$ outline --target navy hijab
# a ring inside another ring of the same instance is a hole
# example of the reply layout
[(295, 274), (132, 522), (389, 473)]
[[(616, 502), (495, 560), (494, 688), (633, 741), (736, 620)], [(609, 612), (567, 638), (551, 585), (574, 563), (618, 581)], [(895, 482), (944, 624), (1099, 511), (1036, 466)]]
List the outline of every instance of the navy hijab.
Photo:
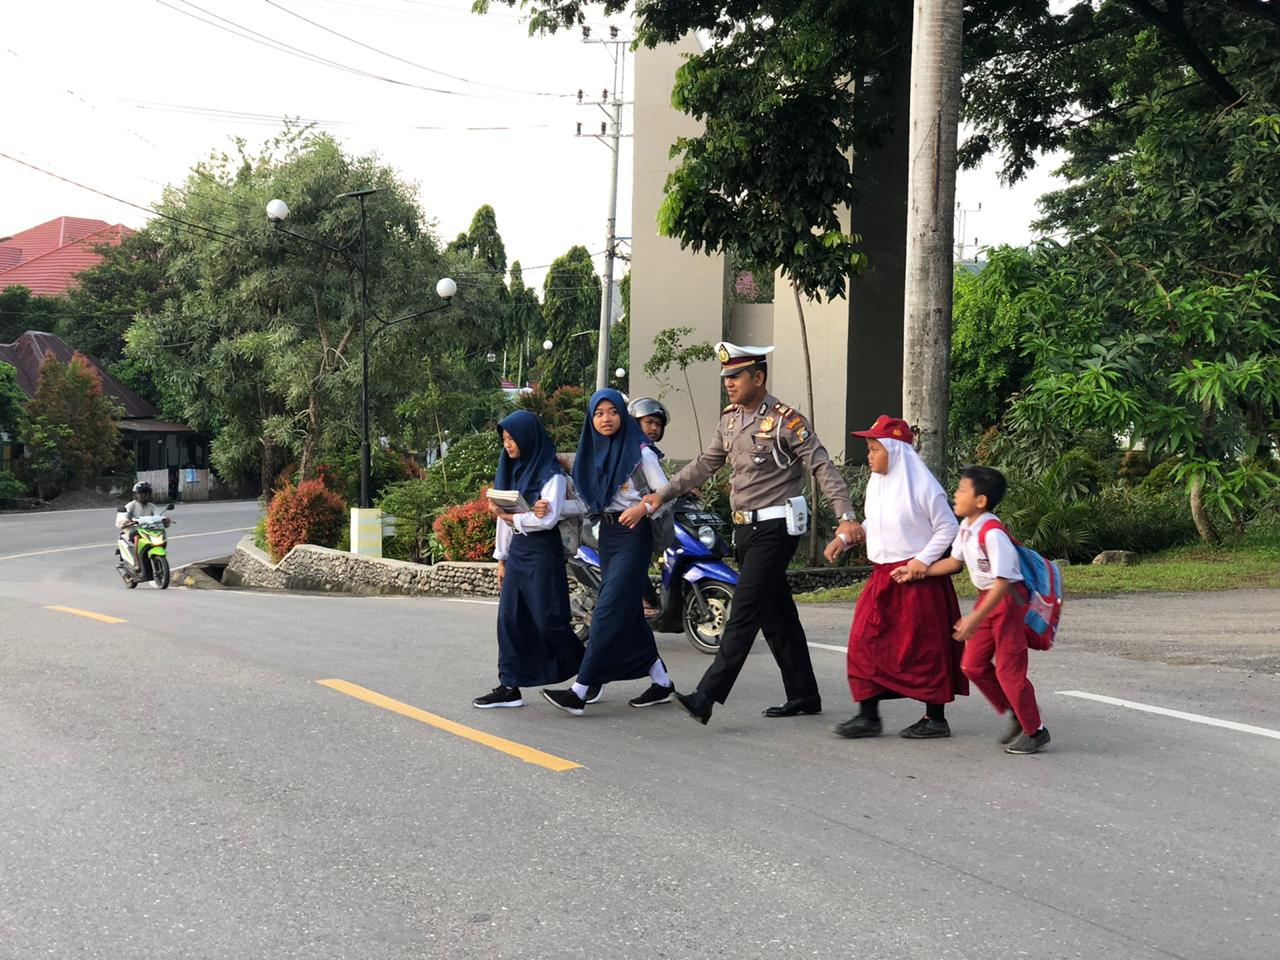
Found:
[(495, 478), (495, 489), (518, 490), (530, 506), (540, 498), (543, 485), (561, 470), (553, 442), (538, 418), (529, 411), (517, 410), (498, 423), (499, 437), (504, 430), (512, 436), (520, 450), (519, 459), (511, 459), (504, 448), (501, 452)]
[[(589, 402), (573, 470), (573, 477), (577, 496), (586, 506), (590, 515), (595, 516), (603, 513), (618, 491), (632, 475), (640, 462), (642, 446), (649, 443), (636, 420), (627, 414), (625, 401), (617, 390), (602, 389), (593, 394)], [(611, 437), (605, 437), (594, 429), (593, 419), (596, 408), (604, 400), (610, 401), (617, 409), (621, 419), (621, 429)]]

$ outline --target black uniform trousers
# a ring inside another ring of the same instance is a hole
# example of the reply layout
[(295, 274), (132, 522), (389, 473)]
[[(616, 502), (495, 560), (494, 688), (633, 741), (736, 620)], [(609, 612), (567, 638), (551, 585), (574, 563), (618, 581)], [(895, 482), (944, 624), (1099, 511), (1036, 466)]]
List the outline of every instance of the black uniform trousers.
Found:
[(696, 688), (701, 695), (724, 704), (749, 654), (757, 633), (762, 631), (782, 674), (786, 698), (819, 702), (820, 696), (805, 635), (786, 575), (788, 566), (796, 551), (799, 539), (788, 534), (784, 518), (734, 527), (734, 549), (739, 568), (739, 577), (730, 612), (715, 659)]

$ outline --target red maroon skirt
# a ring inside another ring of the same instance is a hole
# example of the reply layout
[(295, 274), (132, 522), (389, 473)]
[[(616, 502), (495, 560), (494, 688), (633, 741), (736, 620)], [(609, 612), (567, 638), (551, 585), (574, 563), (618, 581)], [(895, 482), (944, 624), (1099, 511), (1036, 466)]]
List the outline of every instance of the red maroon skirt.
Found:
[(969, 692), (968, 681), (960, 669), (965, 645), (952, 640), (954, 624), (960, 619), (960, 606), (950, 577), (933, 577), (898, 585), (889, 574), (903, 563), (876, 565), (857, 603), (851, 628), (848, 651), (848, 676), (853, 700), (860, 701), (889, 692), (927, 703), (946, 703)]

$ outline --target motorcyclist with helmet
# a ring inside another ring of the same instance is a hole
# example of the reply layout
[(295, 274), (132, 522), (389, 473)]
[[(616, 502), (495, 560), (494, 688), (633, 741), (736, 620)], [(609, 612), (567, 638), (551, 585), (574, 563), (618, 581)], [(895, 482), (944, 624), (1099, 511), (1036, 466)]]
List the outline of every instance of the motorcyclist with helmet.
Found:
[[(138, 549), (137, 522), (139, 518), (161, 516), (165, 511), (150, 501), (154, 490), (149, 482), (140, 481), (132, 489), (135, 498), (124, 508), (118, 512), (115, 521), (117, 529), (129, 529), (133, 530), (130, 542), (133, 554), (133, 565), (136, 572), (141, 570)], [(165, 516), (163, 523), (165, 527), (169, 526), (171, 520)]]
[(628, 414), (637, 420), (642, 430), (661, 459), (663, 455), (656, 445), (663, 439), (669, 420), (668, 411), (658, 399), (643, 397), (632, 400), (628, 406)]

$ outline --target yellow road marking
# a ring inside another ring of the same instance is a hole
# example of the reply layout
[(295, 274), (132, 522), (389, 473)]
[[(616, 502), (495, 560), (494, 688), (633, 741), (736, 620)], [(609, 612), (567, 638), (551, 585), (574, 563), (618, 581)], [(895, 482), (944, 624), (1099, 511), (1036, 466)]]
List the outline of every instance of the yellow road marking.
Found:
[(439, 729), (476, 742), (524, 761), (558, 772), (581, 768), (579, 764), (512, 741), (471, 728), (385, 696), (368, 689), (341, 679), (326, 679), (317, 681), (321, 685), (382, 708), (422, 722)]
[(115, 624), (126, 623), (126, 620), (90, 611), (65, 606), (55, 605), (48, 605), (46, 609), (78, 616), (109, 624)]

